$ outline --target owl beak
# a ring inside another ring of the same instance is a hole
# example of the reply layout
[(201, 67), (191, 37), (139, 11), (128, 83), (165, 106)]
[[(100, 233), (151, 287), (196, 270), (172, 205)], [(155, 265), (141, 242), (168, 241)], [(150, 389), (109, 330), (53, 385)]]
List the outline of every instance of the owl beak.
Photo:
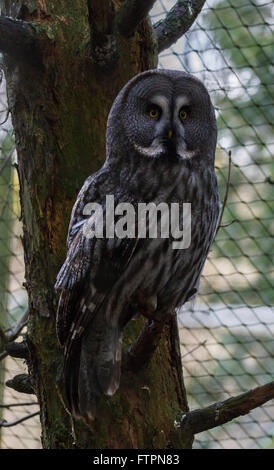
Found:
[(176, 133), (172, 127), (173, 126), (168, 126), (164, 134), (163, 143), (168, 153), (172, 154), (176, 153), (176, 149), (177, 145), (176, 140)]

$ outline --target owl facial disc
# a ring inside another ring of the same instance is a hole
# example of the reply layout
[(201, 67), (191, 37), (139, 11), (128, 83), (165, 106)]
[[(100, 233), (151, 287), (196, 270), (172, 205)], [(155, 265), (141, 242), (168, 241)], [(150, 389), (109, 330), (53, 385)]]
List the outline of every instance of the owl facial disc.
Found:
[(151, 95), (148, 106), (150, 110), (155, 107), (154, 115), (158, 117), (151, 117), (154, 121), (154, 135), (150, 144), (145, 146), (133, 141), (134, 146), (136, 151), (144, 156), (155, 158), (165, 157), (173, 160), (188, 159), (193, 157), (196, 152), (188, 150), (186, 142), (184, 138), (185, 133), (183, 124), (178, 118), (181, 110), (189, 107), (190, 102), (189, 97), (183, 94), (170, 98), (161, 94)]
[(211, 150), (216, 147), (216, 120), (213, 106), (205, 86), (196, 78), (184, 72), (165, 70), (151, 70), (140, 74), (128, 82), (117, 97), (109, 117), (107, 129), (107, 159), (110, 155), (110, 149), (112, 149), (112, 159), (114, 155), (113, 148), (117, 148), (119, 155), (123, 147), (130, 160), (139, 156), (152, 159), (157, 159), (162, 162), (179, 163), (192, 159), (195, 165), (205, 165), (207, 161), (214, 162), (214, 154)]

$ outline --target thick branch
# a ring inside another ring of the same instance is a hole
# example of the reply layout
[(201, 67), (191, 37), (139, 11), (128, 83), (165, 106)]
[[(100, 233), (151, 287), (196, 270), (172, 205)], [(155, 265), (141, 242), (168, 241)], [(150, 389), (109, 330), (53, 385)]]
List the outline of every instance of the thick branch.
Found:
[(32, 61), (37, 61), (37, 37), (35, 29), (29, 23), (5, 17), (0, 17), (0, 52), (9, 54), (9, 55), (18, 59)]
[(224, 424), (232, 420), (233, 419), (246, 414), (270, 400), (274, 398), (274, 381), (267, 384), (248, 391), (236, 396), (223, 401), (218, 402), (203, 409), (199, 409), (183, 414), (181, 422), (181, 428), (183, 432), (191, 432), (195, 434), (205, 431)]
[(24, 341), (20, 343), (18, 342), (12, 342), (7, 344), (5, 349), (6, 349), (7, 354), (12, 357), (17, 358), (25, 359), (29, 359), (29, 351), (26, 343)]
[(20, 393), (34, 394), (35, 393), (33, 389), (29, 375), (25, 374), (18, 374), (11, 379), (7, 381), (6, 382), (6, 386), (15, 390)]
[(137, 339), (130, 347), (125, 358), (124, 365), (125, 368), (135, 369), (139, 369), (144, 366), (148, 364), (154, 353), (159, 343), (164, 327), (169, 319), (170, 319), (173, 314), (169, 313), (161, 319), (162, 321), (149, 320), (146, 322)]
[(130, 37), (135, 31), (138, 25), (148, 14), (156, 0), (126, 0), (121, 6), (117, 12), (115, 21), (118, 30), (122, 36), (126, 37)]
[(183, 35), (188, 31), (201, 11), (204, 4), (206, 0), (178, 0), (174, 7), (167, 14), (164, 20), (159, 21), (154, 27), (155, 32), (158, 39), (158, 48), (159, 52), (161, 52), (169, 47), (179, 39)]

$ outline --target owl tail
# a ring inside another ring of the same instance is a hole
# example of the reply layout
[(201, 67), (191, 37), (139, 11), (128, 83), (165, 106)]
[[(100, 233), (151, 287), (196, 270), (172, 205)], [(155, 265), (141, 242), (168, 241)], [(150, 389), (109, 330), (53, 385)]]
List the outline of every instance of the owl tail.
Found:
[(97, 402), (102, 395), (113, 395), (118, 389), (120, 382), (122, 330), (118, 325), (107, 325), (105, 315), (100, 310), (89, 326), (87, 332), (82, 338), (78, 345), (71, 352), (65, 363), (65, 378), (67, 394), (69, 405), (74, 416), (89, 421), (95, 418)]

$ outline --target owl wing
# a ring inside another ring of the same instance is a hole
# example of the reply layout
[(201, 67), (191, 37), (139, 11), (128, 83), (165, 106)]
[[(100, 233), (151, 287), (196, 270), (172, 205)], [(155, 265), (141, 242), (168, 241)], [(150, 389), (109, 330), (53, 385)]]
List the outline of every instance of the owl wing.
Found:
[[(72, 211), (67, 240), (68, 251), (66, 259), (58, 274), (55, 286), (56, 289), (61, 289), (57, 314), (57, 334), (59, 341), (62, 346), (66, 345), (67, 352), (70, 348), (70, 344), (77, 340), (103, 303), (113, 285), (117, 281), (129, 262), (136, 248), (138, 240), (126, 238), (122, 239), (114, 238), (110, 242), (103, 238), (90, 238), (85, 235), (84, 228), (85, 222), (90, 223), (93, 216), (83, 215), (83, 208), (87, 202), (99, 202), (97, 173), (87, 179), (80, 191)], [(92, 305), (92, 311), (87, 311), (86, 307)], [(95, 279), (97, 288), (95, 288), (93, 281)], [(99, 184), (103, 183), (101, 177)]]
[[(83, 209), (86, 202), (100, 200), (97, 189), (98, 181), (93, 177), (86, 182), (80, 192), (73, 209), (68, 236), (68, 248), (67, 257), (57, 277), (56, 288), (61, 288), (61, 293), (57, 313), (57, 335), (60, 343), (64, 348), (64, 372), (65, 384), (69, 406), (75, 416), (93, 417), (97, 398), (102, 394), (113, 394), (119, 386), (120, 376), (122, 333), (123, 325), (120, 324), (119, 312), (114, 321), (109, 321), (106, 313), (113, 286), (124, 271), (135, 251), (138, 243), (138, 238), (114, 238), (109, 240), (105, 238), (87, 237), (84, 232), (84, 222), (92, 222), (93, 215), (83, 217)], [(121, 195), (117, 194), (115, 198), (120, 199)]]
[(82, 230), (84, 225), (88, 220), (89, 216), (83, 213), (87, 200), (95, 202), (98, 200), (98, 194), (96, 180), (97, 173), (87, 178), (79, 193), (76, 201), (73, 207), (68, 231), (67, 242), (67, 254), (66, 259), (57, 276), (55, 287), (57, 289), (69, 289), (71, 290), (85, 278), (90, 265), (92, 255), (95, 250), (95, 239), (85, 237)]

